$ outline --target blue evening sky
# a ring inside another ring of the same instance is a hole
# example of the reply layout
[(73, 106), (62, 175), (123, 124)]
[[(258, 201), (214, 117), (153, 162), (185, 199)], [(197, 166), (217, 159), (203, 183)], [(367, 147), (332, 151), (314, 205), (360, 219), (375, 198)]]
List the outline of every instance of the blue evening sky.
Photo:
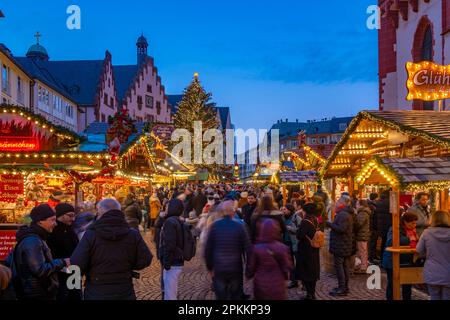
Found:
[[(168, 94), (178, 94), (186, 87), (195, 72), (200, 73), (200, 79), (208, 91), (212, 91), (214, 100), (220, 106), (230, 106), (232, 121), (238, 128), (268, 128), (278, 119), (301, 120), (353, 115), (363, 109), (376, 109), (378, 105), (377, 60), (377, 31), (366, 28), (366, 10), (369, 5), (376, 4), (377, 0), (330, 0), (322, 1), (300, 0), (226, 0), (192, 0), (174, 1), (133, 0), (121, 1), (93, 0), (0, 0), (0, 8), (7, 18), (0, 19), (0, 41), (6, 44), (16, 56), (23, 56), (30, 45), (35, 42), (34, 34), (37, 30), (43, 35), (41, 40), (52, 60), (81, 59), (102, 59), (107, 48), (112, 54), (114, 64), (131, 64), (136, 62), (135, 41), (142, 31), (149, 41), (149, 55), (153, 56)], [(66, 26), (66, 9), (71, 3), (81, 7), (81, 30), (68, 30)]]

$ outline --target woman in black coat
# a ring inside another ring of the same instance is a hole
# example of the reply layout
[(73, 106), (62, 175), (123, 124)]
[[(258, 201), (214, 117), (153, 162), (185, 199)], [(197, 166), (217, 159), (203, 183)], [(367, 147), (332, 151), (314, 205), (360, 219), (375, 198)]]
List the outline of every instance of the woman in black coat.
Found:
[(315, 203), (307, 203), (304, 207), (305, 216), (300, 225), (297, 231), (298, 246), (297, 255), (296, 273), (297, 279), (302, 281), (303, 285), (306, 289), (307, 293), (305, 299), (310, 300), (316, 300), (315, 291), (316, 283), (320, 278), (320, 249), (311, 247), (310, 239), (312, 240), (318, 227), (316, 215), (317, 208)]

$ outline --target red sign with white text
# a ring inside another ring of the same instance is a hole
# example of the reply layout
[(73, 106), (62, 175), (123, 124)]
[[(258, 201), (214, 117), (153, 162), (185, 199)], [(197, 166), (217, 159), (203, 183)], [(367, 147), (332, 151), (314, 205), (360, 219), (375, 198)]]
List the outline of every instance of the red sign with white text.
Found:
[(0, 261), (5, 261), (8, 255), (13, 249), (16, 243), (16, 230), (0, 230)]
[(20, 174), (15, 175), (9, 174), (2, 174), (0, 177), (0, 202), (16, 202), (18, 197), (23, 195), (24, 191), (24, 177)]
[(31, 137), (11, 136), (0, 136), (0, 151), (9, 151), (13, 152), (16, 151), (39, 151), (39, 140), (35, 138)]

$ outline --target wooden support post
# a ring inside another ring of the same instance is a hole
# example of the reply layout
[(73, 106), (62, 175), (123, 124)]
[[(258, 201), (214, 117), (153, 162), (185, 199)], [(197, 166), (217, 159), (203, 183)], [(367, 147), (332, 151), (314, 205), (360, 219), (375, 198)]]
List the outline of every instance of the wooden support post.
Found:
[(337, 184), (336, 179), (337, 178), (333, 177), (332, 182), (331, 201), (332, 199), (331, 206), (331, 221), (334, 221), (335, 213), (336, 194), (336, 192)]
[(283, 202), (283, 206), (286, 206), (288, 198), (287, 200), (287, 197), (286, 186), (282, 186), (282, 190)]
[(443, 189), (445, 190), (440, 190), (440, 198), (441, 202), (440, 209), (445, 211), (448, 210), (449, 206), (449, 190), (447, 189)]
[(348, 173), (347, 179), (348, 177), (348, 191), (351, 196), (354, 190), (354, 183), (353, 178), (350, 173), (349, 175)]
[(310, 192), (309, 188), (309, 184), (307, 182), (305, 185), (305, 196), (308, 197), (309, 197), (309, 192), (310, 194), (309, 190)]
[[(400, 248), (400, 221), (399, 198), (400, 194), (398, 189), (394, 188), (390, 195), (390, 210), (392, 214), (392, 248)], [(400, 255), (397, 251), (392, 253), (393, 263), (393, 300), (400, 300), (400, 264)]]

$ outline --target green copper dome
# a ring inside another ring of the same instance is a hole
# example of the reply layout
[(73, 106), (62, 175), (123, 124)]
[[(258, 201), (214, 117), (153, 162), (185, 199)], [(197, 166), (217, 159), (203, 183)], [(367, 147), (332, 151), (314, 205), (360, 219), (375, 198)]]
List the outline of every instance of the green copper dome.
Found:
[(48, 60), (49, 58), (47, 51), (42, 45), (38, 44), (33, 44), (28, 50), (26, 56), (30, 58), (38, 58), (44, 60)]

